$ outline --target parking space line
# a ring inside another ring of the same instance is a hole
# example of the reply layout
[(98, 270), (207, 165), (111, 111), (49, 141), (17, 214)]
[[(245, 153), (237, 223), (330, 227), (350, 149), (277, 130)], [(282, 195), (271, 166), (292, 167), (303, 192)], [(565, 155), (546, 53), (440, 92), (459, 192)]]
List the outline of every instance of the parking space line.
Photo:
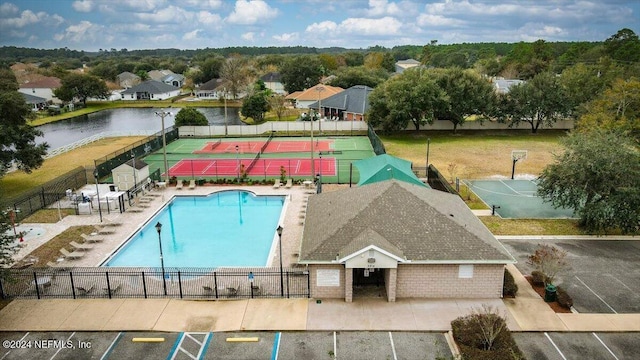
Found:
[(559, 353), (563, 360), (567, 360), (567, 359), (564, 355), (560, 350), (557, 345), (556, 345), (546, 331), (544, 334), (551, 343), (558, 353)]
[(335, 330), (333, 333), (334, 346), (333, 348), (334, 356), (333, 354), (333, 359), (336, 360), (338, 359), (337, 354), (337, 338)]
[(619, 359), (605, 343), (600, 339), (598, 335), (594, 332), (593, 335), (605, 348), (614, 358), (614, 359), (619, 360)]
[[(66, 347), (60, 347), (53, 355), (50, 359), (54, 359), (61, 350), (65, 348)], [(76, 333), (77, 332), (73, 332), (66, 340), (68, 342)]]
[(392, 334), (391, 332), (388, 332), (390, 340), (393, 355), (393, 359), (396, 360), (397, 360), (397, 356), (393, 339)]
[(271, 359), (273, 360), (277, 360), (278, 359), (279, 349), (280, 342), (281, 332), (277, 332), (275, 335), (274, 342)]
[[(4, 354), (0, 360), (2, 360), (11, 353), (11, 350), (8, 350), (10, 351), (6, 351), (8, 352)], [(29, 332), (26, 332), (24, 336), (18, 341), (22, 342), (29, 334)]]
[[(184, 338), (184, 332), (180, 332), (167, 358), (173, 360), (177, 354), (177, 352), (180, 348), (180, 344), (181, 344)], [(184, 351), (186, 353), (193, 359), (193, 355), (189, 354), (188, 352)]]
[(610, 309), (616, 314), (618, 313), (606, 302), (594, 291), (585, 283), (579, 278), (578, 277), (574, 275), (575, 278), (581, 283), (590, 291), (600, 300)]
[(197, 359), (202, 359), (206, 353), (210, 344), (212, 337), (213, 339), (213, 334), (212, 332), (208, 332), (203, 342), (204, 343), (200, 350), (198, 354)]
[(108, 358), (111, 352), (117, 343), (121, 338), (123, 334), (122, 332), (119, 332), (117, 336), (114, 339), (103, 355), (100, 360), (104, 360)]
[(633, 290), (628, 286), (616, 277), (610, 274), (608, 274), (606, 275), (610, 277), (619, 283), (628, 290), (633, 292)]

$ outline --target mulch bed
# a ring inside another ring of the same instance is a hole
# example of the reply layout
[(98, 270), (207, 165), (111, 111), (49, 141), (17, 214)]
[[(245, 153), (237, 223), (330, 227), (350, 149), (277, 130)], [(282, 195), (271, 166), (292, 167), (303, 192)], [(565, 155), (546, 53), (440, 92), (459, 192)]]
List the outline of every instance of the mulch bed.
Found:
[[(528, 282), (534, 290), (535, 291), (540, 295), (543, 300), (545, 296), (545, 290), (544, 286), (534, 285), (532, 281), (532, 277), (529, 275), (525, 275), (525, 277)], [(547, 303), (555, 313), (571, 313), (571, 310), (563, 307), (559, 305), (556, 301), (552, 302), (547, 302)]]

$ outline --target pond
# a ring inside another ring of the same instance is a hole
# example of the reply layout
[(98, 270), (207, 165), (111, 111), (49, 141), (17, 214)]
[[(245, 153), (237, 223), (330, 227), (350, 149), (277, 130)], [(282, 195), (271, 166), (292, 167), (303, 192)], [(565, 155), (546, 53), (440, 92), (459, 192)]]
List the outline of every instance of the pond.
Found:
[[(75, 142), (102, 132), (119, 131), (151, 130), (156, 132), (161, 130), (161, 118), (154, 114), (160, 108), (122, 108), (118, 109), (111, 109), (43, 125), (38, 127), (45, 135), (36, 139), (37, 143), (47, 142), (52, 150)], [(225, 125), (224, 108), (196, 108), (207, 117), (210, 125)], [(240, 120), (238, 108), (227, 108), (227, 125), (244, 125)], [(173, 116), (165, 117), (165, 127), (170, 127), (174, 125), (174, 116), (180, 109), (176, 108), (172, 110)]]

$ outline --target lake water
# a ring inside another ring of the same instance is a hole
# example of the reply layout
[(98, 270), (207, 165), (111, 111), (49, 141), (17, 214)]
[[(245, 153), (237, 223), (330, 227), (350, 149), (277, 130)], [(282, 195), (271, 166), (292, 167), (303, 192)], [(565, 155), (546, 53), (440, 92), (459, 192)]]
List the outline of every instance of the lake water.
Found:
[[(102, 132), (117, 131), (142, 130), (161, 131), (161, 118), (154, 114), (160, 108), (121, 108), (119, 109), (111, 109), (43, 125), (37, 128), (44, 132), (44, 136), (36, 139), (37, 143), (47, 142), (52, 150), (97, 134)], [(211, 125), (225, 125), (224, 108), (196, 108), (205, 115)], [(243, 125), (238, 114), (239, 108), (227, 108), (227, 125)], [(175, 108), (171, 110), (174, 115), (165, 117), (165, 127), (174, 126), (174, 116), (181, 109)]]

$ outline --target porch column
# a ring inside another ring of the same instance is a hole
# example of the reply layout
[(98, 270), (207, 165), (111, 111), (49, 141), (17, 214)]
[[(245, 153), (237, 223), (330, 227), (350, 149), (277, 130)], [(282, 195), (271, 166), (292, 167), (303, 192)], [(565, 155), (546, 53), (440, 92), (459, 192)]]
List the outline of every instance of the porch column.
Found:
[(352, 301), (353, 295), (353, 269), (349, 268), (345, 268), (345, 301), (349, 303), (353, 302)]
[(397, 268), (389, 268), (385, 270), (388, 272), (388, 276), (386, 280), (386, 290), (388, 298), (388, 302), (395, 302), (396, 300), (397, 278)]

